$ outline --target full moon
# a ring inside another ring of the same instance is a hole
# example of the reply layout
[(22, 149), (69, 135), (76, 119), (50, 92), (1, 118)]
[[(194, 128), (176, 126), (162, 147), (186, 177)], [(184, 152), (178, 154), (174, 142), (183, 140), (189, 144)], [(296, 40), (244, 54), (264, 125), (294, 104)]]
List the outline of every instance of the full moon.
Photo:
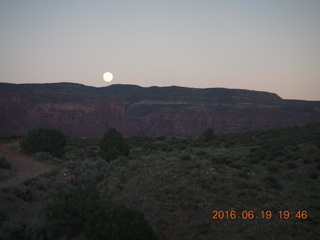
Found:
[(103, 74), (103, 79), (107, 82), (108, 82), (112, 81), (113, 77), (112, 73), (108, 72), (107, 72)]

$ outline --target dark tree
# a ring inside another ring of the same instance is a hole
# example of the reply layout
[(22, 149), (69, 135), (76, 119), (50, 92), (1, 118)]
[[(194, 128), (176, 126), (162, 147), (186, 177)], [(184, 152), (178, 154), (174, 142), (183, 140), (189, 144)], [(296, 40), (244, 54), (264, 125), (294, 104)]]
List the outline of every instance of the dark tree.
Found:
[(11, 167), (11, 163), (4, 157), (0, 156), (0, 168), (6, 169), (10, 169)]
[(129, 147), (127, 143), (123, 137), (120, 132), (119, 132), (114, 128), (110, 128), (104, 135), (101, 139), (100, 142), (100, 156), (108, 161), (110, 161), (116, 159), (121, 156), (128, 156), (129, 154)]
[(45, 212), (45, 216), (51, 227), (55, 235), (61, 237), (64, 235), (71, 238), (81, 233), (86, 226), (87, 220), (88, 218), (94, 211), (98, 206), (101, 200), (100, 199), (98, 189), (92, 185), (83, 185), (81, 186), (74, 186), (70, 188), (62, 189), (56, 192), (50, 200), (49, 205), (49, 211)]
[(143, 214), (139, 211), (135, 209), (126, 207), (126, 206), (119, 204), (111, 202), (107, 204), (106, 203), (102, 204), (92, 213), (88, 219), (85, 231), (86, 236), (93, 240), (107, 239), (120, 240), (134, 239), (147, 240), (151, 240), (156, 239), (154, 235), (153, 230), (145, 219)]
[(26, 136), (24, 136), (20, 142), (21, 149), (23, 153), (29, 154), (33, 154), (39, 152), (48, 152), (53, 156), (61, 158), (65, 152), (66, 141), (67, 139), (65, 135), (60, 131), (56, 129), (41, 128), (37, 128), (32, 130), (28, 132)]
[(206, 142), (208, 142), (214, 139), (214, 132), (213, 128), (210, 127), (206, 129), (202, 132), (202, 136)]
[(46, 220), (49, 224), (51, 230), (56, 239), (70, 239), (84, 232), (87, 238), (93, 240), (107, 239), (118, 240), (137, 239), (146, 240), (150, 240), (154, 239), (154, 234), (153, 230), (145, 219), (144, 215), (139, 211), (114, 202), (108, 198), (101, 196), (99, 191), (94, 185), (90, 185), (71, 186), (62, 189), (54, 194), (50, 200), (48, 207), (43, 214)]

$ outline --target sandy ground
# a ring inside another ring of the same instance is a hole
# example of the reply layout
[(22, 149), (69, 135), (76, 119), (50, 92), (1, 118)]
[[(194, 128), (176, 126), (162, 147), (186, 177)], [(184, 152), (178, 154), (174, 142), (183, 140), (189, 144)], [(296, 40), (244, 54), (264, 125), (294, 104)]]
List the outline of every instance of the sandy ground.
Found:
[(8, 143), (4, 144), (0, 144), (0, 155), (6, 157), (7, 160), (11, 162), (12, 166), (10, 170), (12, 174), (9, 179), (0, 182), (0, 188), (8, 187), (16, 185), (21, 183), (28, 179), (39, 175), (40, 174), (50, 170), (53, 167), (49, 163), (45, 162), (36, 161), (32, 156), (23, 155), (20, 151), (16, 150), (19, 145), (19, 141), (15, 141)]

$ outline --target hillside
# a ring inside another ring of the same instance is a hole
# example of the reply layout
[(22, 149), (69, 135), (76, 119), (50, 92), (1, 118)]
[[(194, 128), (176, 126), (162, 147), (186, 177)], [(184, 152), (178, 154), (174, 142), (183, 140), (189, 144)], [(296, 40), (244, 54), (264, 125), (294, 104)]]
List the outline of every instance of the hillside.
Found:
[[(129, 157), (122, 157), (109, 163), (98, 157), (98, 139), (69, 138), (65, 157), (60, 160), (54, 160), (55, 166), (51, 171), (28, 180), (17, 186), (1, 189), (0, 194), (1, 203), (0, 216), (3, 228), (2, 234), (22, 236), (23, 231), (27, 231), (30, 239), (40, 239), (41, 234), (49, 234), (51, 227), (44, 214), (49, 211), (47, 205), (56, 189), (69, 189), (74, 185), (83, 185), (90, 183), (96, 185), (100, 191), (115, 201), (140, 210), (160, 240), (191, 239), (233, 239), (237, 240), (248, 239), (267, 240), (271, 239), (286, 240), (318, 239), (320, 232), (319, 178), (320, 172), (320, 124), (311, 124), (305, 126), (218, 135), (211, 142), (207, 142), (200, 136), (134, 137), (127, 138), (130, 148)], [(91, 239), (81, 234), (83, 229), (78, 228), (77, 239)], [(49, 157), (41, 161), (50, 161)], [(218, 214), (213, 211), (224, 211)], [(34, 225), (41, 221), (42, 225)], [(14, 151), (19, 151), (17, 146)], [(63, 214), (68, 215), (67, 211)]]
[(208, 127), (213, 127), (216, 133), (241, 132), (259, 129), (300, 125), (316, 122), (320, 122), (320, 101), (284, 100), (272, 93), (246, 90), (217, 88), (200, 89), (171, 86), (172, 87), (151, 87), (147, 88), (131, 85), (112, 85), (107, 87), (97, 88), (71, 83), (33, 84), (16, 84), (0, 83), (0, 136), (22, 135), (32, 128), (42, 126), (60, 129), (70, 136), (91, 137), (101, 137), (106, 130), (112, 127), (117, 128), (125, 136), (181, 135), (190, 134), (198, 134)]

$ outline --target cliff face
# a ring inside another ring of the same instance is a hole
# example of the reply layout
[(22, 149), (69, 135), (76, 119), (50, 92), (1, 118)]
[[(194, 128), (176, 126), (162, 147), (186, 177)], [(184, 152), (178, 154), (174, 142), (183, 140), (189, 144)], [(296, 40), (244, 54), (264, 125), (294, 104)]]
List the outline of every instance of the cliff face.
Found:
[(59, 129), (71, 136), (82, 136), (91, 137), (100, 136), (105, 130), (111, 126), (115, 127), (121, 131), (125, 130), (124, 118), (124, 110), (122, 101), (112, 100), (85, 101), (62, 103), (51, 103), (37, 104), (30, 108), (30, 117), (35, 120), (39, 126), (44, 126)]
[(46, 84), (10, 84), (0, 83), (0, 136), (20, 135), (35, 127), (41, 126), (57, 128), (72, 136), (91, 137), (98, 137), (103, 135), (108, 128), (115, 127), (126, 136), (135, 135), (172, 135), (197, 134), (209, 127), (213, 127), (217, 133), (235, 132), (286, 126), (301, 125), (314, 122), (320, 122), (320, 102), (283, 100), (275, 94), (270, 93), (244, 90), (215, 88), (209, 89), (198, 89), (175, 87), (155, 87), (145, 88), (129, 85), (112, 85), (108, 87), (100, 88), (89, 87), (84, 85), (68, 83)]

